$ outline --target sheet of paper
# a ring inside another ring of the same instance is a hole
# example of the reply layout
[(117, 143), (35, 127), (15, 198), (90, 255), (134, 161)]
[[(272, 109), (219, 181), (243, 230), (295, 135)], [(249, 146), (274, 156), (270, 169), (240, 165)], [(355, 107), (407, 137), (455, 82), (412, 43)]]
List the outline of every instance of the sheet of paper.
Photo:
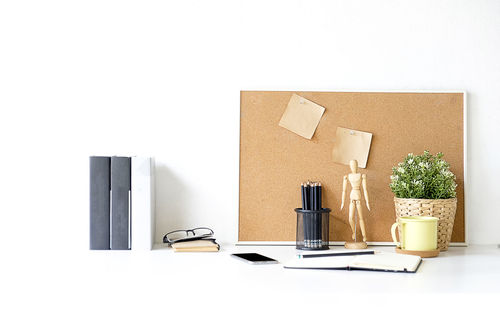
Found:
[(421, 260), (420, 256), (402, 254), (386, 253), (382, 253), (371, 256), (369, 255), (361, 256), (356, 256), (350, 264), (350, 268), (365, 268), (377, 270), (387, 270), (402, 271), (406, 270), (408, 271), (415, 272), (420, 264)]
[(337, 127), (332, 156), (333, 154), (333, 161), (337, 163), (348, 165), (350, 160), (357, 160), (359, 168), (366, 168), (372, 137), (372, 133), (365, 132), (339, 127)]
[(311, 139), (316, 129), (325, 110), (325, 108), (315, 103), (297, 95), (293, 94), (279, 123), (279, 126), (283, 127), (307, 139)]
[(354, 256), (340, 256), (338, 257), (325, 257), (302, 259), (294, 259), (289, 261), (284, 264), (284, 267), (289, 268), (305, 268), (328, 269), (334, 269), (347, 268)]

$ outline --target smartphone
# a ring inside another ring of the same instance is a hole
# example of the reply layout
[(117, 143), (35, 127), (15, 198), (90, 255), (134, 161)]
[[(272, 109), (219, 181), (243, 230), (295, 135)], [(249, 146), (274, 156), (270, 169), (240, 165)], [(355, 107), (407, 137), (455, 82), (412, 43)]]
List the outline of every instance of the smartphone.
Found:
[(265, 256), (257, 253), (238, 253), (236, 254), (231, 254), (231, 256), (244, 261), (250, 264), (274, 264), (278, 263), (278, 261), (274, 259)]

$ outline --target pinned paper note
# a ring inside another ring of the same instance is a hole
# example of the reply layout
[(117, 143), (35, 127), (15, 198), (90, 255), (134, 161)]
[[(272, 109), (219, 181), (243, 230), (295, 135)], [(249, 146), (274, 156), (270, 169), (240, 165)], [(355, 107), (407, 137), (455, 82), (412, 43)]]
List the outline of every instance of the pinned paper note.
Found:
[(365, 132), (339, 127), (337, 127), (335, 140), (332, 154), (333, 156), (333, 161), (342, 164), (349, 165), (349, 160), (358, 160), (358, 166), (362, 168), (366, 168), (372, 137), (372, 133)]
[(315, 103), (297, 95), (293, 94), (281, 119), (279, 125), (307, 139), (311, 139), (314, 134), (316, 129), (325, 110), (325, 108)]

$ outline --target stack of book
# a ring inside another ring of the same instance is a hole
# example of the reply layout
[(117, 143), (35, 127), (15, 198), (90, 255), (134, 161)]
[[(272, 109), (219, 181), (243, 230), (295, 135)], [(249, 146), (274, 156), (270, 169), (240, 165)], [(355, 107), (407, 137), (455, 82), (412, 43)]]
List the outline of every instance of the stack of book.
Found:
[(220, 247), (218, 243), (213, 239), (202, 239), (198, 240), (188, 241), (182, 242), (178, 242), (171, 244), (171, 246), (175, 252), (215, 252), (219, 251)]
[(90, 164), (90, 250), (120, 250), (139, 249), (148, 250), (152, 249), (154, 238), (154, 162), (153, 158), (145, 157), (92, 156), (89, 158)]

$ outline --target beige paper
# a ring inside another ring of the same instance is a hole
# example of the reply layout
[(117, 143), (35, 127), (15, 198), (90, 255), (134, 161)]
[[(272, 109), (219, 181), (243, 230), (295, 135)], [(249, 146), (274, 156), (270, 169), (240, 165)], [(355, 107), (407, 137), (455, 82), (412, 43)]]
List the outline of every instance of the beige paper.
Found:
[(293, 94), (279, 123), (279, 126), (283, 127), (307, 139), (311, 139), (316, 129), (325, 110), (325, 108), (315, 103), (297, 95)]
[(339, 163), (349, 165), (349, 160), (357, 160), (359, 168), (366, 168), (372, 137), (372, 133), (365, 132), (339, 127), (337, 127), (335, 140), (332, 154), (333, 156), (333, 161)]

